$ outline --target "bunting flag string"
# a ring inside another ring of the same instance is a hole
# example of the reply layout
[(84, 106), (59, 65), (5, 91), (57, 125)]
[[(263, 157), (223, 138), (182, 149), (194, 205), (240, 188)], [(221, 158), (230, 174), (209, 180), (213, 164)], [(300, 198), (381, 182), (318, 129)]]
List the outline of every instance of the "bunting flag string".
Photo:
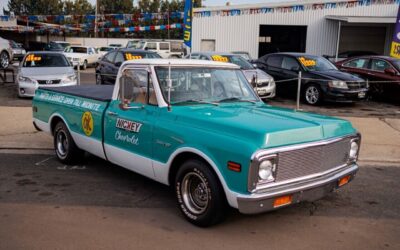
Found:
[(209, 11), (195, 11), (194, 16), (198, 18), (202, 18), (214, 16), (232, 16), (249, 15), (256, 14), (279, 13), (290, 13), (311, 10), (335, 9), (338, 8), (352, 8), (360, 6), (380, 5), (387, 4), (385, 5), (394, 4), (400, 5), (400, 0), (352, 0), (354, 1), (335, 2), (331, 2), (316, 4), (312, 4), (296, 5), (280, 7), (264, 7), (260, 8), (238, 9), (223, 10)]
[[(84, 32), (90, 32), (95, 30), (92, 28), (88, 28), (77, 30), (69, 27), (63, 26), (58, 27), (50, 26), (13, 26), (9, 27), (0, 27), (0, 30), (12, 31), (16, 31), (22, 33), (30, 33), (34, 32), (39, 33), (48, 32), (52, 34), (60, 34), (73, 32), (77, 31)], [(118, 32), (122, 33), (129, 32), (139, 32), (159, 30), (177, 29), (181, 29), (185, 26), (180, 23), (176, 23), (169, 25), (158, 25), (140, 26), (124, 27), (102, 28), (98, 29), (102, 32)]]

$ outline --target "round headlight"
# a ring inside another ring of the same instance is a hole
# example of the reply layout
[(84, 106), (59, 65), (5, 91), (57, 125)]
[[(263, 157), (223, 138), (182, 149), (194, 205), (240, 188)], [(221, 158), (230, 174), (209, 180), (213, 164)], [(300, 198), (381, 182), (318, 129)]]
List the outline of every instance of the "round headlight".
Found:
[(358, 152), (359, 148), (359, 146), (357, 142), (355, 141), (353, 141), (352, 143), (351, 141), (349, 156), (352, 159), (356, 159), (357, 157)]
[(269, 160), (264, 160), (259, 166), (259, 178), (262, 180), (273, 180), (273, 170), (274, 166), (273, 162)]

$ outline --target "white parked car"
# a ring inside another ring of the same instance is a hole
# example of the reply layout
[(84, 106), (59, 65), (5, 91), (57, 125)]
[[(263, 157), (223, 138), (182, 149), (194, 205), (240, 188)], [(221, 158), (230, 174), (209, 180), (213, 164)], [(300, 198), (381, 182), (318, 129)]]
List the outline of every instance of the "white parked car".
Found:
[(97, 63), (101, 56), (94, 47), (84, 46), (70, 46), (65, 48), (64, 53), (68, 60), (72, 62), (73, 66), (75, 67), (79, 65), (82, 69), (86, 69), (89, 65), (93, 65), (93, 66)]
[(183, 42), (175, 41), (161, 41), (143, 40), (139, 42), (138, 42), (136, 46), (136, 49), (140, 49), (152, 51), (157, 52), (161, 57), (166, 59), (171, 58), (182, 58), (184, 54), (183, 51), (184, 51), (183, 46)]
[(11, 61), (13, 57), (13, 51), (11, 45), (9, 41), (0, 37), (0, 68), (7, 68), (10, 64)]
[(43, 51), (39, 52), (28, 52), (20, 64), (17, 75), (18, 97), (33, 97), (36, 89), (41, 86), (50, 87), (59, 87), (77, 85), (77, 78), (72, 65), (62, 53)]

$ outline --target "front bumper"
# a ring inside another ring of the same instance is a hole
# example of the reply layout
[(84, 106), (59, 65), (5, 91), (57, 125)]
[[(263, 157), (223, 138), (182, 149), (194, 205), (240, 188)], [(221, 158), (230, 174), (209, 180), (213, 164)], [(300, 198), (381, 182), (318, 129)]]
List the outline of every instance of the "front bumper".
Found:
[(271, 98), (275, 97), (276, 93), (276, 85), (274, 84), (270, 84), (269, 86), (265, 86), (255, 87), (254, 89), (258, 96), (263, 99), (267, 98)]
[(368, 90), (369, 89), (365, 88), (354, 90), (343, 90), (332, 88), (328, 88), (325, 94), (325, 99), (326, 101), (339, 102), (354, 102), (366, 99)]
[(288, 195), (292, 195), (292, 204), (298, 203), (304, 201), (314, 201), (322, 198), (339, 187), (338, 183), (341, 178), (348, 176), (350, 176), (349, 182), (353, 179), (359, 168), (357, 164), (354, 163), (350, 165), (330, 173), (329, 174), (308, 180), (292, 183), (274, 187), (266, 191), (249, 195), (239, 195), (237, 198), (238, 208), (241, 213), (248, 214), (255, 214), (277, 209), (281, 207), (274, 207), (274, 202), (277, 197)]
[(33, 97), (35, 94), (36, 88), (37, 90), (40, 86), (47, 87), (51, 87), (49, 88), (56, 87), (54, 88), (59, 87), (72, 86), (77, 85), (77, 82), (75, 81), (76, 82), (64, 83), (49, 85), (40, 85), (36, 83), (31, 83), (19, 82), (18, 85), (18, 95), (21, 97)]

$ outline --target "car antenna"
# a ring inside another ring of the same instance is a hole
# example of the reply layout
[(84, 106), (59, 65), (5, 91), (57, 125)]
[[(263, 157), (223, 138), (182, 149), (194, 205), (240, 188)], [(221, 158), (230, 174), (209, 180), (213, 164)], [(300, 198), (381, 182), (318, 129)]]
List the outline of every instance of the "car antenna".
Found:
[(167, 99), (168, 97), (168, 111), (171, 111), (171, 91), (172, 87), (171, 72), (171, 63), (169, 60), (168, 65), (168, 76), (167, 83), (168, 95)]

